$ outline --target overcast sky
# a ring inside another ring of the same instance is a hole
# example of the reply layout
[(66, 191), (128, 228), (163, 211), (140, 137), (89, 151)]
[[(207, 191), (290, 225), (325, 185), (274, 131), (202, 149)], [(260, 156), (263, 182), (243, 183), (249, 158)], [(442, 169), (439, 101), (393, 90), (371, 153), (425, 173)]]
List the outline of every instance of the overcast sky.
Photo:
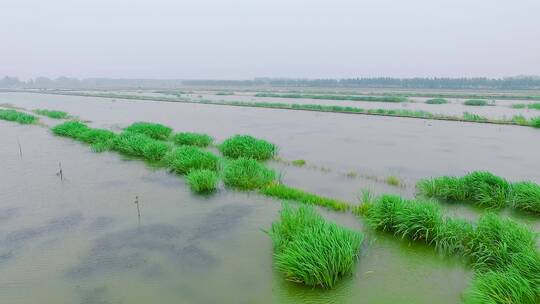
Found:
[(0, 7), (0, 75), (17, 75), (24, 79), (37, 76), (57, 77), (62, 75), (76, 77), (234, 79), (242, 79), (260, 76), (326, 78), (377, 76), (409, 77), (414, 76), (480, 76), (497, 77), (521, 74), (540, 74), (540, 0), (304, 0), (6, 0), (2, 0)]

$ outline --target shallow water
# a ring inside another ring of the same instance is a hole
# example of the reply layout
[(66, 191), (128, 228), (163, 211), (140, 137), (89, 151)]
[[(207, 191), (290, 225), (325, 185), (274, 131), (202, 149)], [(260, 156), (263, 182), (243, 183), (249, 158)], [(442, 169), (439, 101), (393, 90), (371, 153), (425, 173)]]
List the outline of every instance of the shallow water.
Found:
[[(181, 178), (136, 160), (128, 160), (114, 153), (93, 154), (88, 147), (68, 139), (55, 137), (43, 126), (25, 126), (0, 120), (0, 154), (4, 162), (0, 178), (0, 302), (5, 303), (150, 303), (291, 303), (457, 303), (473, 275), (461, 261), (438, 257), (430, 248), (398, 240), (389, 236), (370, 232), (352, 215), (322, 211), (327, 218), (354, 229), (362, 229), (367, 235), (354, 277), (344, 280), (332, 291), (313, 290), (284, 281), (280, 274), (272, 270), (271, 241), (260, 229), (268, 229), (278, 215), (279, 202), (253, 194), (246, 194), (222, 190), (209, 198), (192, 195)], [(391, 192), (413, 197), (415, 180), (431, 175), (457, 174), (476, 169), (486, 169), (514, 180), (540, 180), (535, 157), (539, 147), (538, 131), (530, 128), (392, 118), (174, 103), (128, 101), (81, 97), (12, 93), (2, 93), (0, 101), (31, 109), (40, 108), (59, 109), (92, 121), (92, 126), (118, 129), (138, 120), (161, 122), (180, 130), (206, 132), (221, 140), (235, 133), (247, 133), (266, 138), (279, 144), (281, 156), (288, 159), (306, 159), (307, 166), (300, 168), (275, 161), (269, 164), (280, 171), (284, 182), (313, 192), (354, 202), (361, 189), (369, 189), (376, 193)], [(474, 219), (482, 212), (462, 205), (444, 205), (446, 213)], [(396, 175), (405, 183), (403, 187), (388, 186), (384, 180), (390, 174)], [(538, 227), (538, 221), (533, 217), (506, 212), (513, 217)], [(139, 222), (134, 197), (139, 196), (142, 217)], [(61, 163), (65, 179), (61, 181), (57, 175)], [(50, 119), (41, 119), (48, 124), (58, 123)], [(21, 144), (23, 155), (21, 159), (17, 141)], [(346, 177), (353, 170), (358, 177)]]
[(0, 93), (0, 103), (8, 103), (30, 109), (45, 108), (64, 110), (83, 119), (92, 120), (95, 127), (119, 129), (135, 121), (145, 120), (163, 123), (171, 126), (176, 130), (194, 131), (208, 133), (219, 141), (238, 133), (252, 134), (279, 144), (280, 156), (286, 159), (305, 159), (308, 163), (342, 172), (355, 172), (363, 176), (373, 176), (383, 179), (389, 175), (395, 175), (407, 182), (414, 183), (417, 179), (440, 175), (460, 175), (473, 170), (488, 170), (512, 180), (531, 180), (540, 183), (540, 172), (537, 165), (537, 153), (540, 149), (540, 130), (527, 127), (389, 117), (314, 112), (161, 102), (125, 100), (112, 101), (108, 98), (101, 98), (20, 93)]
[[(413, 303), (457, 303), (472, 274), (461, 262), (437, 257), (430, 248), (399, 241), (389, 236), (368, 233), (354, 277), (346, 279), (333, 290), (327, 291), (306, 288), (284, 281), (280, 274), (272, 270), (271, 242), (264, 232), (277, 217), (280, 204), (276, 201), (254, 195), (221, 190), (218, 194), (208, 197), (194, 196), (187, 188), (182, 179), (159, 169), (153, 169), (142, 161), (125, 159), (114, 153), (94, 154), (85, 146), (68, 139), (55, 137), (45, 128), (38, 126), (22, 126), (0, 120), (0, 154), (4, 164), (0, 179), (0, 270), (0, 302), (6, 303), (264, 303), (393, 303), (398, 300)], [(330, 219), (354, 229), (361, 229), (360, 222), (351, 215), (320, 211)], [(139, 196), (141, 217), (139, 221), (134, 203), (135, 196)], [(63, 172), (63, 181), (57, 175), (60, 162)], [(17, 141), (24, 151), (20, 157)]]

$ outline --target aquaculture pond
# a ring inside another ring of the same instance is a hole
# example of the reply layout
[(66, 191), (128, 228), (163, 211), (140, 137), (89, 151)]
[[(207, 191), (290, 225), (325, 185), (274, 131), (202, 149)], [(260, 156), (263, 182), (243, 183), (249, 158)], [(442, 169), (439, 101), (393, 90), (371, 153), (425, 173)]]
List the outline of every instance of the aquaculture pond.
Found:
[[(334, 105), (340, 106), (357, 107), (365, 109), (380, 109), (393, 110), (397, 109), (415, 111), (424, 111), (436, 114), (454, 116), (462, 116), (464, 112), (478, 115), (490, 119), (510, 119), (514, 116), (520, 115), (527, 118), (531, 118), (540, 116), (540, 111), (534, 108), (530, 109), (526, 106), (538, 101), (530, 100), (494, 99), (493, 98), (485, 99), (487, 106), (469, 106), (465, 104), (471, 99), (463, 98), (444, 98), (445, 104), (429, 104), (428, 100), (435, 99), (427, 97), (408, 97), (402, 102), (369, 101), (361, 100), (357, 101), (351, 100), (336, 100), (320, 98), (302, 98), (270, 97), (273, 95), (280, 96), (278, 95), (287, 96), (288, 93), (272, 93), (265, 95), (266, 93), (249, 92), (241, 91), (233, 94), (225, 95), (214, 92), (187, 89), (182, 91), (182, 94), (174, 95), (165, 91), (111, 91), (110, 94), (122, 94), (146, 97), (163, 97), (167, 98), (175, 97), (188, 99), (194, 101), (206, 100), (232, 102), (236, 101), (245, 102), (257, 102), (291, 104), (312, 105), (312, 104), (329, 106)], [(99, 92), (85, 91), (84, 93), (90, 94)], [(306, 94), (309, 95), (318, 96), (322, 94)], [(380, 96), (366, 96), (378, 98), (382, 96)], [(342, 96), (340, 95), (329, 95), (332, 96)]]
[[(113, 152), (95, 153), (86, 145), (67, 138), (54, 136), (48, 127), (60, 123), (54, 119), (40, 118), (45, 125), (24, 125), (0, 120), (0, 154), (3, 160), (0, 197), (0, 264), (3, 274), (0, 278), (0, 300), (10, 303), (217, 303), (459, 303), (474, 273), (461, 259), (440, 256), (430, 247), (373, 231), (353, 214), (316, 209), (328, 220), (364, 233), (365, 237), (352, 276), (342, 280), (332, 289), (309, 288), (287, 281), (273, 267), (272, 242), (265, 232), (279, 217), (280, 201), (251, 192), (245, 193), (220, 187), (216, 194), (194, 195), (183, 178), (139, 159), (125, 157)], [(281, 159), (267, 164), (281, 172), (283, 183), (316, 193), (356, 203), (361, 190), (367, 188), (376, 193), (398, 193), (407, 197), (414, 196), (414, 182), (425, 177), (464, 173), (478, 169), (488, 170), (513, 180), (539, 181), (539, 172), (534, 168), (537, 130), (529, 128), (391, 118), (189, 104), (129, 101), (82, 97), (11, 93), (0, 95), (0, 102), (32, 110), (40, 108), (60, 110), (89, 121), (91, 126), (119, 131), (137, 120), (164, 123), (178, 132), (203, 132), (215, 137), (218, 142), (235, 134), (251, 134), (278, 144)], [(443, 205), (445, 214), (472, 219), (485, 211), (465, 205)], [(508, 211), (503, 212), (519, 221), (538, 226), (536, 217)], [(296, 167), (290, 160), (304, 159), (306, 163)], [(514, 149), (517, 144), (527, 145), (530, 149)], [(398, 180), (398, 186), (388, 180), (392, 176)]]

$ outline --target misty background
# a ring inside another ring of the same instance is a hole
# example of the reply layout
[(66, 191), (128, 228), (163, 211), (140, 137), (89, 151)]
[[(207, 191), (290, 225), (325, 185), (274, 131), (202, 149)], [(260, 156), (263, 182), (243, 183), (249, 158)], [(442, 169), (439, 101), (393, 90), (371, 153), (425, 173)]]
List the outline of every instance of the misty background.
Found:
[(82, 78), (106, 77), (117, 78), (206, 79), (250, 79), (254, 77), (338, 78), (387, 76), (392, 77), (497, 77), (540, 74), (540, 0), (503, 1), (499, 0), (446, 0), (442, 1), (414, 0), (405, 1), (371, 0), (298, 1), (292, 0), (207, 0), (185, 1), (161, 0), (105, 0), (83, 1), (55, 0), (3, 0), (0, 12), (0, 77), (6, 75), (17, 76), (24, 80), (40, 76), (55, 78), (62, 76)]

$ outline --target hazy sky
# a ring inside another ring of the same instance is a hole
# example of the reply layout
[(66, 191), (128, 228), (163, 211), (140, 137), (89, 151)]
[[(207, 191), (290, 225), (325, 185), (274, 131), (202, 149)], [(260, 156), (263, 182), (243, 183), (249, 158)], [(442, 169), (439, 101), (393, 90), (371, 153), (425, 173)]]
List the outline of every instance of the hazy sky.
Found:
[(414, 76), (485, 76), (496, 77), (521, 74), (540, 74), (540, 0), (304, 0), (69, 0), (0, 0), (0, 75), (17, 75), (24, 79), (37, 76), (57, 77), (61, 75), (76, 77), (153, 78), (210, 78), (231, 79), (250, 78), (258, 76), (328, 78), (375, 76), (409, 77)]

